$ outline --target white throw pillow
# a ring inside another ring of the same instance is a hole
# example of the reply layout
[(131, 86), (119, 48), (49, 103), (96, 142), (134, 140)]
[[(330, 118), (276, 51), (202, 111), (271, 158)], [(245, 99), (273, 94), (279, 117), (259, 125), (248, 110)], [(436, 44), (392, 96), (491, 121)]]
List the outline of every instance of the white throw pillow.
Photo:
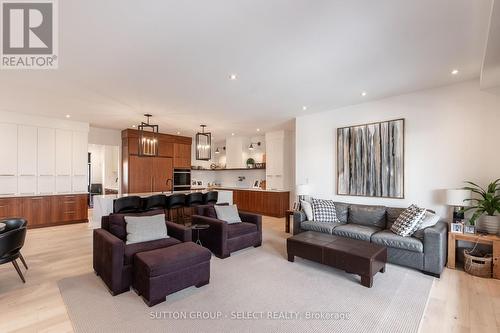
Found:
[(165, 214), (158, 214), (160, 215), (148, 216), (125, 216), (126, 227), (127, 235), (126, 244), (131, 244), (136, 243), (156, 240), (169, 238), (165, 221)]
[(308, 221), (312, 221), (313, 219), (313, 212), (311, 203), (307, 201), (301, 200), (300, 201), (301, 207), (305, 214)]
[(427, 209), (420, 208), (416, 205), (412, 205), (405, 210), (404, 210), (396, 220), (392, 226), (391, 231), (401, 236), (406, 237), (411, 236), (415, 231), (419, 229), (425, 215)]
[(217, 218), (218, 219), (226, 222), (229, 224), (238, 223), (242, 222), (242, 221), (238, 213), (238, 210), (236, 205), (219, 206), (217, 205), (215, 206), (214, 207), (216, 212)]
[(412, 236), (420, 239), (424, 239), (423, 238), (424, 229), (431, 227), (435, 225), (439, 222), (440, 218), (438, 215), (427, 211), (418, 229), (414, 232)]

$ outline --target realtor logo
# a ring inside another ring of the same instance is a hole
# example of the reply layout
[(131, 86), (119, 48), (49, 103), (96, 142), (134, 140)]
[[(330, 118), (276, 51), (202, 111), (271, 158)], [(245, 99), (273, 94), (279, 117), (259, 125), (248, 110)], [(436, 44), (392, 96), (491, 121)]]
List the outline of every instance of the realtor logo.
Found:
[(41, 0), (27, 1), (1, 0), (2, 38), (1, 69), (56, 69), (58, 65), (57, 24), (57, 15), (56, 0)]

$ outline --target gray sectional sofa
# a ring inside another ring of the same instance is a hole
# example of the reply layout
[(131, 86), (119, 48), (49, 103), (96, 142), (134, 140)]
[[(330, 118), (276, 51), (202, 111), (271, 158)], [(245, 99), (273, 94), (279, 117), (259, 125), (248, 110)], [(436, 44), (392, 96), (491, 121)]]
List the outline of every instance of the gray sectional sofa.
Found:
[(435, 226), (420, 230), (410, 237), (403, 237), (393, 233), (390, 229), (392, 225), (404, 209), (381, 206), (360, 205), (335, 202), (338, 220), (342, 223), (323, 223), (312, 221), (308, 221), (304, 212), (300, 211), (294, 213), (293, 235), (295, 235), (303, 231), (315, 231), (333, 235), (361, 240), (386, 246), (388, 251), (388, 262), (417, 269), (428, 275), (439, 277), (446, 263), (447, 253), (447, 236), (448, 224), (440, 221)]

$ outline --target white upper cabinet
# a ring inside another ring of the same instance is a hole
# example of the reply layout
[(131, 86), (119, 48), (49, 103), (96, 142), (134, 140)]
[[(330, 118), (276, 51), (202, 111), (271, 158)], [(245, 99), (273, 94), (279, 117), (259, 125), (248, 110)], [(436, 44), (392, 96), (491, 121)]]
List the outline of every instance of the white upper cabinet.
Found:
[(15, 124), (0, 124), (0, 176), (13, 176), (17, 175), (17, 158), (18, 126)]
[(73, 132), (73, 145), (72, 149), (73, 173), (74, 176), (86, 176), (87, 174), (88, 147), (88, 134), (85, 132)]
[(70, 176), (72, 172), (72, 132), (67, 130), (56, 129), (56, 176)]
[(55, 176), (55, 130), (50, 128), (38, 128), (38, 176)]
[(37, 128), (32, 126), (19, 126), (18, 131), (18, 168), (19, 176), (36, 176), (37, 172), (37, 143), (38, 139)]

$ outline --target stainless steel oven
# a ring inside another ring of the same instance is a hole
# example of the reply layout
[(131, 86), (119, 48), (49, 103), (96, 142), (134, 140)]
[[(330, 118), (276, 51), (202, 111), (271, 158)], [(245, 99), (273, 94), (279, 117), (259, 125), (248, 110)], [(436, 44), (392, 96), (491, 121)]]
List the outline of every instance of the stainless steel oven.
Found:
[(174, 169), (174, 180), (173, 187), (174, 191), (183, 191), (190, 190), (191, 188), (191, 170), (189, 169)]

